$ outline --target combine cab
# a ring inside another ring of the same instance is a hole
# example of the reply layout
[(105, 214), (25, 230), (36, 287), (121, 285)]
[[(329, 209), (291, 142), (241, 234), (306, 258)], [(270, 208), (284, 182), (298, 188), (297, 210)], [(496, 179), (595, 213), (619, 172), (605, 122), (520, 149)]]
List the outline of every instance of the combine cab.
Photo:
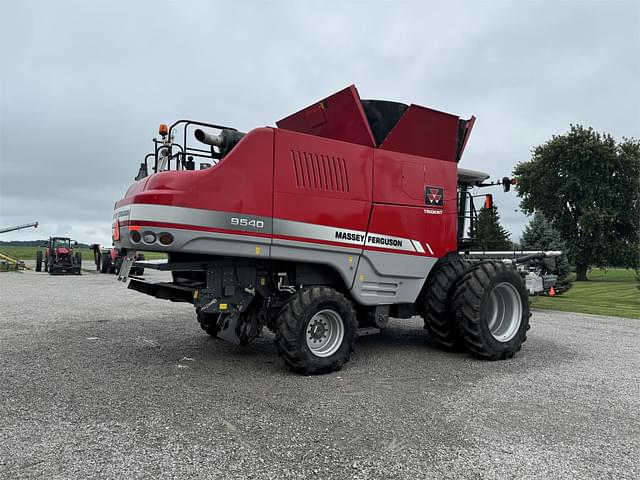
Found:
[[(50, 275), (63, 274), (72, 274), (81, 275), (81, 252), (73, 252), (72, 242), (69, 238), (63, 237), (50, 237), (46, 245), (42, 246), (45, 248), (44, 255), (42, 251), (38, 251), (36, 255), (36, 271), (40, 272), (44, 263), (44, 268)], [(77, 242), (73, 242), (73, 246), (77, 246)]]
[[(131, 278), (129, 288), (155, 297), (194, 304), (198, 322), (205, 332), (243, 346), (259, 335), (264, 326), (274, 332), (278, 352), (290, 369), (306, 374), (326, 373), (340, 368), (350, 357), (356, 336), (386, 327), (389, 317), (408, 318), (419, 314), (436, 342), (446, 348), (464, 348), (480, 358), (492, 360), (511, 358), (520, 348), (530, 324), (527, 291), (515, 268), (500, 261), (466, 259), (460, 254), (474, 243), (464, 232), (474, 232), (475, 212), (471, 188), (487, 186), (488, 174), (457, 168), (476, 119), (467, 119), (420, 106), (380, 100), (361, 100), (353, 85), (277, 122), (277, 128), (257, 128), (246, 133), (224, 126), (181, 120), (170, 126), (161, 125), (154, 149), (140, 166), (136, 181), (116, 204), (113, 221), (113, 245), (128, 252), (118, 277), (125, 281), (131, 267), (152, 267), (171, 272), (173, 281), (157, 283)], [(163, 265), (134, 262), (136, 248), (168, 253), (168, 262)], [(508, 189), (510, 179), (500, 182)]]

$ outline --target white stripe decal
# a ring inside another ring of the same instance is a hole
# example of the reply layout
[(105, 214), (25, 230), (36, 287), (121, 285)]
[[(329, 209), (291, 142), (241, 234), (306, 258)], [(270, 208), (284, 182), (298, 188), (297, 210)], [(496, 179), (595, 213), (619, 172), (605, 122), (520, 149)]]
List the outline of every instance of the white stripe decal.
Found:
[(419, 241), (413, 240), (412, 241), (412, 242), (417, 252), (421, 253), (425, 253), (424, 249)]
[(430, 243), (425, 243), (425, 244), (431, 255), (434, 255), (434, 253), (430, 245), (428, 244)]
[[(162, 222), (232, 230), (255, 232), (314, 240), (334, 242), (356, 246), (362, 248), (366, 246), (423, 254), (425, 253), (422, 243), (416, 240), (376, 233), (308, 223), (232, 212), (225, 212), (157, 204), (140, 204), (134, 203), (115, 209), (114, 217), (122, 220)], [(252, 225), (242, 226), (238, 224), (238, 220), (253, 220)], [(425, 242), (429, 252), (433, 255), (431, 247)]]

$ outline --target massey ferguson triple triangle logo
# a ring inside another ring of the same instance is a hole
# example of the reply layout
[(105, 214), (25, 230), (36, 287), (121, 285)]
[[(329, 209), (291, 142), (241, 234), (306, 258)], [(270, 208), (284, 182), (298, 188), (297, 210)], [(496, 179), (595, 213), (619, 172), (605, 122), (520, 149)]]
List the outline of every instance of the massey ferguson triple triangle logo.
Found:
[(429, 206), (436, 207), (443, 207), (444, 203), (443, 199), (444, 195), (443, 188), (437, 187), (425, 186), (425, 204)]

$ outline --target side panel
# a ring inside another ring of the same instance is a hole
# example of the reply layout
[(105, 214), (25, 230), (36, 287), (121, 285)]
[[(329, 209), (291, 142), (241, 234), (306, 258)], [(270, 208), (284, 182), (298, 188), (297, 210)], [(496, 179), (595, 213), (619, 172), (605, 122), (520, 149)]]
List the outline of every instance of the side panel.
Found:
[[(180, 251), (196, 253), (268, 258), (272, 232), (273, 198), (273, 153), (274, 129), (261, 128), (250, 131), (227, 156), (215, 166), (202, 171), (170, 171), (158, 173), (148, 177), (142, 191), (140, 181), (127, 197), (117, 202), (114, 214), (114, 225), (118, 221), (121, 239), (115, 242), (116, 248), (132, 248), (161, 251)], [(129, 234), (134, 229), (140, 232), (142, 239), (147, 231), (156, 235), (156, 241), (144, 244), (144, 240), (133, 243)], [(174, 235), (174, 242), (168, 246), (161, 245), (157, 238), (162, 231)]]
[(427, 157), (435, 158), (456, 163), (457, 158), (458, 128), (458, 116), (415, 105), (411, 105), (385, 139), (380, 149)]
[(356, 279), (351, 290), (352, 295), (361, 305), (378, 305), (402, 303), (414, 303), (423, 286), (426, 277), (437, 261), (436, 258), (423, 256), (419, 257), (408, 255), (365, 250), (359, 262)]
[[(366, 305), (398, 303), (411, 303), (415, 301), (431, 269), (445, 248), (442, 236), (442, 215), (430, 215), (424, 213), (425, 208), (419, 207), (374, 204), (364, 252), (358, 266), (356, 279), (352, 291), (353, 296)], [(376, 238), (393, 235), (397, 240), (386, 245)]]
[(375, 142), (358, 93), (354, 85), (350, 86), (308, 107), (277, 122), (279, 128), (301, 133), (310, 134), (320, 137), (348, 142), (366, 146), (375, 146)]
[(125, 198), (116, 203), (116, 208), (131, 203), (161, 204), (200, 209), (268, 216), (272, 216), (273, 152), (274, 130), (270, 128), (259, 128), (249, 132), (222, 161), (209, 169), (197, 171), (168, 171), (155, 174), (147, 178), (142, 192), (139, 186), (143, 181), (135, 183), (136, 188)]
[[(120, 218), (121, 240), (115, 243), (118, 248), (133, 248), (141, 250), (164, 251), (178, 251), (189, 253), (230, 256), (268, 258), (271, 241), (272, 219), (268, 217), (240, 214), (157, 204), (141, 204), (137, 203), (120, 208), (116, 213), (126, 212), (127, 221)], [(159, 239), (162, 233), (172, 234), (173, 240), (167, 247), (161, 244)], [(136, 230), (140, 234), (138, 242), (134, 242), (128, 232)], [(147, 242), (146, 237), (153, 233), (153, 242)], [(241, 219), (247, 220), (247, 225), (239, 225)]]
[(374, 169), (373, 201), (377, 203), (418, 206), (439, 207), (428, 201), (426, 187), (442, 188), (444, 196), (444, 213), (455, 216), (457, 197), (456, 189), (457, 167), (455, 163), (435, 159), (379, 150), (375, 150)]
[(276, 130), (275, 136), (274, 185), (274, 225), (271, 258), (305, 261), (327, 264), (335, 268), (340, 274), (348, 287), (352, 284), (358, 258), (363, 248), (371, 208), (373, 148), (282, 130)]

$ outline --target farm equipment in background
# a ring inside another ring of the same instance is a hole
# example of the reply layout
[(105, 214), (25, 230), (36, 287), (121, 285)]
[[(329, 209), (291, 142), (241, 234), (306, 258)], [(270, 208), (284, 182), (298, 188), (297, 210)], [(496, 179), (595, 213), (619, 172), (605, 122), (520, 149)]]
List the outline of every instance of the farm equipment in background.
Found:
[(2, 252), (0, 252), (0, 271), (14, 271), (20, 270), (29, 269), (22, 260)]
[[(104, 248), (99, 244), (91, 244), (90, 248), (93, 252), (96, 269), (102, 273), (118, 274), (120, 270), (123, 261), (126, 256), (127, 252), (126, 250), (113, 247), (109, 248)], [(136, 276), (142, 276), (144, 273), (144, 267), (132, 267), (129, 274)], [(136, 253), (135, 258), (134, 256), (135, 261), (145, 261), (144, 253)]]
[(36, 252), (36, 271), (40, 272), (44, 263), (44, 268), (50, 275), (63, 274), (81, 274), (81, 252), (73, 252), (73, 246), (77, 246), (77, 242), (72, 242), (70, 238), (66, 237), (50, 237), (46, 245), (42, 245), (45, 248), (44, 255), (42, 250)]
[[(4, 252), (0, 252), (0, 271), (19, 270), (29, 269), (23, 261)], [(0, 228), (0, 234), (28, 228), (38, 228), (38, 222), (30, 222), (32, 223), (24, 224), (10, 227)]]
[(30, 222), (32, 223), (24, 224), (20, 225), (11, 227), (7, 227), (0, 229), (0, 233), (6, 233), (18, 230), (29, 228), (37, 228), (38, 226), (38, 222)]
[(515, 265), (523, 278), (529, 295), (545, 295), (554, 296), (563, 293), (566, 289), (557, 285), (558, 280), (557, 269), (557, 260), (563, 253), (558, 251), (472, 251), (464, 254), (464, 258), (472, 260), (498, 260)]
[[(457, 168), (475, 121), (416, 105), (361, 99), (353, 85), (277, 122), (275, 127), (256, 128), (245, 134), (229, 127), (187, 120), (159, 127), (160, 140), (154, 138), (154, 151), (145, 157), (133, 184), (115, 205), (111, 234), (116, 248), (128, 250), (117, 278), (126, 282), (130, 267), (142, 266), (172, 273), (171, 282), (153, 282), (132, 278), (127, 287), (158, 298), (191, 303), (195, 308), (197, 321), (206, 333), (244, 346), (259, 335), (264, 326), (274, 332), (278, 353), (290, 369), (307, 375), (335, 371), (348, 361), (357, 335), (373, 333), (386, 326), (389, 318), (423, 317), (432, 339), (444, 348), (465, 349), (479, 358), (493, 360), (512, 358), (526, 339), (530, 315), (526, 286), (514, 265), (500, 260), (470, 260), (459, 254), (473, 246), (477, 216), (472, 189), (501, 183), (506, 191), (513, 182), (510, 178), (487, 183), (487, 173)], [(135, 262), (136, 248), (168, 253), (167, 263)], [(492, 196), (484, 194), (486, 204), (491, 204)]]

